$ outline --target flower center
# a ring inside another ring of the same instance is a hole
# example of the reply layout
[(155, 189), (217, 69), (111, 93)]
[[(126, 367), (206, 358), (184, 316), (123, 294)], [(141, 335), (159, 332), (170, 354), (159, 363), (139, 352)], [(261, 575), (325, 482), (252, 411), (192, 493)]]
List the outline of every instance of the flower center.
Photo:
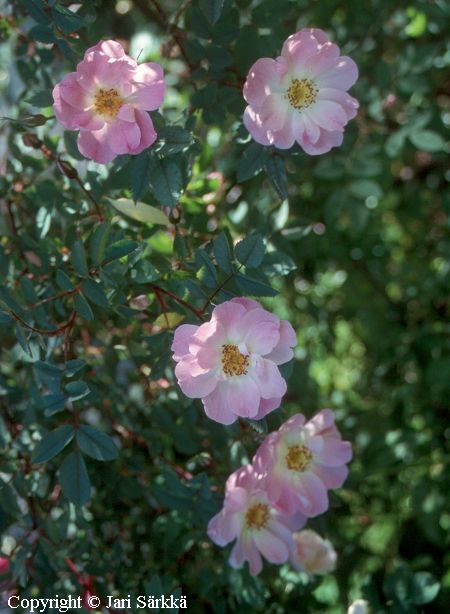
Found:
[(286, 93), (286, 97), (291, 105), (293, 107), (298, 110), (302, 110), (310, 106), (316, 101), (318, 90), (317, 88), (311, 80), (306, 78), (304, 79), (293, 79)]
[(222, 368), (224, 373), (229, 376), (239, 376), (247, 374), (249, 363), (249, 356), (247, 355), (241, 354), (237, 346), (232, 344), (227, 344), (222, 346)]
[(285, 458), (287, 467), (291, 470), (302, 472), (308, 467), (312, 458), (312, 453), (306, 446), (302, 445), (295, 445), (288, 448), (288, 451)]
[(123, 103), (123, 101), (120, 95), (116, 89), (112, 88), (107, 90), (100, 89), (95, 96), (94, 101), (94, 106), (96, 113), (107, 117), (111, 119), (115, 118)]
[(267, 523), (269, 516), (269, 510), (268, 506), (262, 503), (257, 503), (248, 508), (245, 516), (246, 520), (247, 527), (250, 528), (259, 530), (264, 527)]

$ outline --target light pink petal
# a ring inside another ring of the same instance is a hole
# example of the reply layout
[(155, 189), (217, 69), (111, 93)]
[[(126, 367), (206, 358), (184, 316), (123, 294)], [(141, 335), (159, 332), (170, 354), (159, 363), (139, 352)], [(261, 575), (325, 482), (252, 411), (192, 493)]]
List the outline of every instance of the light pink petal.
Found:
[(233, 412), (228, 403), (226, 386), (227, 388), (227, 382), (219, 382), (216, 387), (215, 390), (203, 399), (203, 403), (206, 415), (213, 420), (225, 425), (229, 425), (235, 422), (237, 418), (236, 414)]
[[(308, 518), (299, 512), (297, 512), (288, 516), (283, 516), (279, 517), (277, 522), (282, 523), (282, 525), (286, 527), (289, 532), (291, 533), (300, 529), (307, 523)], [(272, 523), (271, 528), (272, 531), (277, 533), (274, 523)]]
[(295, 142), (294, 125), (294, 119), (297, 112), (289, 111), (287, 114), (285, 123), (283, 128), (271, 134), (273, 135), (273, 145), (280, 149), (289, 149), (293, 146)]
[(226, 382), (227, 403), (232, 412), (238, 416), (252, 418), (257, 414), (261, 397), (259, 389), (255, 381), (250, 376), (230, 377)]
[(346, 465), (343, 465), (335, 467), (325, 466), (315, 463), (312, 469), (313, 473), (322, 481), (326, 488), (333, 489), (340, 488), (345, 481), (348, 475), (348, 469)]
[(267, 414), (276, 409), (280, 406), (281, 402), (281, 397), (277, 398), (267, 398), (269, 399), (261, 398), (259, 408), (257, 413), (253, 419), (255, 420), (259, 420), (266, 416)]
[(338, 46), (328, 41), (319, 48), (318, 53), (308, 58), (305, 63), (305, 68), (308, 73), (313, 79), (318, 75), (336, 66), (338, 59), (340, 55), (340, 51)]
[(341, 105), (329, 100), (317, 100), (314, 104), (304, 111), (304, 114), (314, 123), (320, 127), (332, 131), (342, 131), (348, 120), (346, 114)]
[(84, 156), (93, 160), (101, 164), (106, 164), (110, 162), (118, 155), (110, 149), (106, 140), (106, 125), (103, 129), (93, 132), (84, 131), (79, 133), (77, 141), (78, 147), (80, 151)]
[(293, 352), (292, 348), (296, 345), (297, 341), (295, 332), (291, 324), (286, 320), (281, 320), (279, 330), (280, 338), (278, 343), (272, 351), (271, 353), (266, 356), (267, 359), (272, 361), (279, 365), (287, 362), (293, 358)]
[(259, 113), (261, 121), (266, 128), (272, 131), (276, 131), (282, 129), (286, 120), (286, 115), (288, 111), (289, 105), (282, 94), (270, 94), (265, 99), (260, 109)]
[(262, 397), (267, 399), (283, 397), (286, 392), (287, 388), (286, 382), (281, 375), (278, 368), (274, 362), (263, 358), (259, 358), (256, 364), (255, 373), (256, 371), (258, 386)]
[(102, 40), (94, 46), (87, 49), (85, 53), (85, 56), (93, 51), (97, 51), (102, 53), (110, 57), (115, 58), (120, 58), (124, 56), (125, 52), (121, 44), (116, 41), (112, 40), (108, 40), (104, 41)]
[(261, 355), (265, 355), (270, 353), (278, 343), (280, 338), (280, 331), (279, 333), (280, 321), (276, 316), (263, 309), (256, 309), (245, 313), (240, 319), (229, 333), (230, 337), (236, 340), (238, 344), (244, 340), (249, 352)]
[(235, 569), (241, 568), (244, 562), (244, 554), (242, 546), (242, 540), (238, 539), (235, 544), (230, 554), (229, 561), (230, 566)]
[[(190, 341), (189, 347), (189, 351), (194, 354), (197, 355), (201, 349), (220, 353), (222, 345), (226, 343), (226, 335), (225, 330), (221, 322), (213, 319), (212, 321), (206, 322), (199, 326)], [(209, 357), (206, 354), (203, 358), (202, 363)]]
[(136, 116), (134, 107), (128, 103), (122, 105), (119, 110), (117, 114), (116, 118), (125, 122), (133, 123), (136, 122)]
[(333, 88), (322, 88), (319, 92), (317, 97), (318, 101), (323, 100), (329, 100), (338, 103), (344, 110), (347, 115), (348, 120), (352, 119), (356, 116), (359, 105), (358, 101), (354, 98), (345, 92), (341, 90)]
[(258, 308), (262, 308), (260, 304), (256, 301), (245, 297), (236, 297), (232, 299), (231, 298), (231, 302), (240, 304), (241, 305), (248, 311)]
[(228, 337), (233, 332), (243, 316), (246, 314), (246, 309), (238, 303), (233, 301), (227, 301), (215, 307), (212, 313), (212, 322), (218, 321)]
[(256, 142), (263, 145), (269, 145), (273, 143), (274, 139), (272, 134), (263, 124), (258, 114), (249, 106), (245, 110), (243, 118), (243, 122), (248, 131)]
[(240, 486), (231, 487), (228, 485), (225, 496), (224, 507), (227, 512), (238, 512), (242, 510), (246, 505), (248, 501), (248, 493), (246, 489)]
[(214, 369), (221, 364), (222, 351), (220, 347), (199, 347), (195, 352), (196, 359), (198, 363), (202, 368), (209, 369)]
[(317, 454), (314, 455), (314, 460), (323, 465), (332, 466), (338, 466), (350, 462), (352, 455), (352, 451), (350, 442), (345, 441), (332, 437), (323, 437), (323, 445), (321, 451)]
[(286, 66), (284, 62), (275, 60), (270, 58), (261, 58), (254, 63), (249, 72), (243, 90), (243, 94), (246, 101), (256, 109), (260, 108), (268, 94), (280, 90), (280, 82), (286, 70)]
[(137, 123), (131, 123), (116, 119), (115, 121), (108, 125), (107, 134), (107, 139), (109, 147), (117, 154), (124, 154), (131, 153), (139, 145), (141, 134)]
[(209, 521), (207, 529), (207, 534), (213, 542), (220, 546), (224, 546), (236, 538), (240, 530), (240, 525), (239, 518), (235, 513), (220, 512)]
[(136, 109), (135, 112), (136, 121), (140, 131), (141, 137), (140, 141), (136, 147), (132, 151), (128, 152), (134, 155), (139, 154), (155, 142), (157, 138), (157, 134), (154, 128), (152, 120), (147, 112)]
[(305, 65), (306, 60), (318, 53), (319, 47), (319, 42), (316, 37), (313, 29), (304, 29), (288, 37), (283, 46), (281, 54), (289, 63), (292, 70), (292, 65), (297, 69)]
[(250, 574), (254, 576), (259, 574), (262, 569), (262, 559), (259, 550), (251, 538), (247, 540), (242, 540), (242, 547), (243, 551), (244, 559), (248, 561), (250, 569)]
[(333, 411), (329, 409), (323, 409), (310, 419), (305, 426), (306, 429), (311, 436), (320, 434), (334, 426), (335, 420), (335, 415)]
[(286, 562), (289, 557), (289, 550), (285, 543), (279, 537), (265, 529), (263, 529), (254, 532), (254, 541), (260, 551), (267, 560), (272, 563), (279, 564)]
[(324, 72), (315, 78), (315, 81), (319, 88), (319, 89), (323, 87), (345, 90), (349, 89), (356, 81), (358, 77), (358, 68), (355, 62), (350, 58), (346, 56), (342, 56), (336, 64), (335, 66)]
[(133, 103), (137, 108), (148, 111), (157, 109), (163, 103), (165, 92), (165, 86), (163, 70), (159, 64), (155, 63), (146, 63), (137, 67), (133, 80), (135, 87), (135, 91), (132, 96)]
[(197, 330), (198, 326), (193, 325), (189, 324), (183, 324), (176, 328), (172, 344), (171, 349), (174, 354), (173, 356), (174, 360), (178, 362), (183, 356), (189, 353), (189, 343), (192, 336)]
[(298, 510), (308, 517), (313, 517), (325, 512), (328, 508), (328, 497), (326, 488), (319, 478), (313, 473), (310, 471), (301, 475), (301, 481), (294, 491), (298, 499)]
[(182, 358), (177, 364), (175, 368), (175, 373), (178, 383), (184, 394), (190, 398), (203, 398), (210, 394), (216, 387), (218, 381), (213, 371), (202, 369), (197, 363), (195, 357), (187, 355)]
[(313, 145), (317, 143), (321, 135), (321, 131), (318, 125), (305, 112), (298, 115), (295, 120), (295, 124), (296, 138), (300, 145), (303, 145), (305, 143), (309, 143)]
[(97, 50), (85, 55), (84, 60), (77, 65), (77, 79), (81, 86), (91, 90), (95, 84), (98, 89), (112, 88), (115, 87), (120, 90), (120, 84), (131, 80), (135, 70), (127, 60), (110, 58)]
[(321, 130), (319, 139), (314, 143), (305, 138), (301, 142), (299, 139), (299, 143), (306, 153), (310, 155), (320, 155), (329, 152), (333, 147), (337, 147), (341, 145), (343, 141), (343, 132), (341, 131), (330, 132), (325, 130)]
[(295, 414), (288, 419), (279, 429), (280, 436), (291, 431), (298, 431), (304, 426), (305, 422), (305, 416), (302, 414)]
[(56, 117), (61, 124), (66, 128), (70, 130), (76, 129), (77, 126), (74, 123), (75, 109), (64, 100), (61, 96), (61, 84), (57, 84), (54, 88), (52, 93), (54, 102), (53, 107)]
[(85, 110), (91, 105), (91, 101), (90, 101), (86, 91), (80, 86), (76, 78), (76, 73), (69, 73), (58, 85), (61, 98), (69, 105), (79, 110)]

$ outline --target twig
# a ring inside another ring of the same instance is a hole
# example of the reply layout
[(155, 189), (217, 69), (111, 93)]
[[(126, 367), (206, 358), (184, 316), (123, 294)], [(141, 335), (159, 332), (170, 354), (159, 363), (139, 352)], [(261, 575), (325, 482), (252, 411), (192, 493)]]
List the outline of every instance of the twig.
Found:
[(196, 315), (196, 317), (203, 321), (204, 319), (203, 314), (205, 310), (199, 310), (191, 305), (186, 301), (174, 294), (172, 292), (154, 284), (150, 284), (150, 288), (154, 291), (158, 299), (159, 292), (168, 296), (173, 300), (186, 308)]

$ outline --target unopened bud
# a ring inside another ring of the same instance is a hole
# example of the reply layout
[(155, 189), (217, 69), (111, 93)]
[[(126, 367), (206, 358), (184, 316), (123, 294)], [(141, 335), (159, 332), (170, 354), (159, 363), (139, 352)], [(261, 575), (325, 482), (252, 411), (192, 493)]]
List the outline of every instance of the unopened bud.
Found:
[(78, 173), (76, 169), (68, 162), (64, 160), (62, 160), (58, 158), (56, 162), (60, 172), (66, 176), (71, 179), (75, 179), (78, 177)]
[(27, 125), (28, 126), (34, 127), (44, 125), (50, 118), (45, 116), (41, 114), (38, 114), (34, 115), (27, 115), (22, 118), (21, 119), (22, 123)]
[(36, 149), (40, 149), (42, 144), (42, 142), (35, 134), (31, 133), (25, 133), (22, 138), (24, 145)]

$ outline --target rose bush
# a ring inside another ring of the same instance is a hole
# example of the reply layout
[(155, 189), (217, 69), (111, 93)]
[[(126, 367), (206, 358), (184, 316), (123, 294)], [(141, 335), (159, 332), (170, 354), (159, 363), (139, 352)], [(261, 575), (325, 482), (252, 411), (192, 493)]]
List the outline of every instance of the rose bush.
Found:
[(0, 324), (0, 565), (1, 609), (15, 593), (26, 599), (59, 595), (99, 596), (104, 611), (109, 597), (185, 596), (192, 612), (292, 611), (341, 613), (353, 608), (412, 613), (446, 611), (448, 600), (448, 464), (446, 419), (449, 373), (445, 329), (448, 304), (448, 171), (447, 7), (441, 3), (298, 3), (287, 0), (191, 0), (123, 0), (77, 3), (37, 0), (13, 0), (0, 11)]

